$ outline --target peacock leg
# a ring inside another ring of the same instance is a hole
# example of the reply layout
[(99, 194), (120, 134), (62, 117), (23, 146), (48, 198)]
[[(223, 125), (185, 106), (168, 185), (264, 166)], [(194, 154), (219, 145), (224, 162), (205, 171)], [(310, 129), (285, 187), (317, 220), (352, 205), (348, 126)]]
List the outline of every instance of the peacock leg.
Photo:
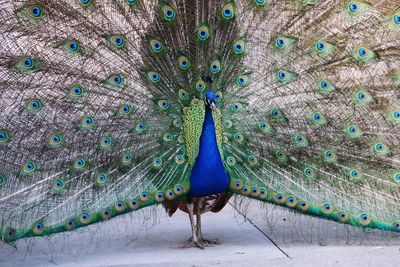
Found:
[(194, 204), (192, 201), (188, 201), (186, 204), (188, 209), (189, 219), (191, 224), (192, 236), (188, 243), (184, 246), (179, 248), (185, 248), (196, 247), (202, 249), (204, 249), (203, 243), (199, 242), (197, 235), (197, 229), (196, 225), (194, 221)]
[(200, 198), (196, 206), (196, 223), (197, 229), (196, 234), (199, 241), (201, 243), (204, 245), (216, 244), (220, 244), (218, 240), (219, 239), (212, 240), (208, 240), (203, 238), (202, 230), (201, 225), (201, 209), (204, 202), (204, 198)]

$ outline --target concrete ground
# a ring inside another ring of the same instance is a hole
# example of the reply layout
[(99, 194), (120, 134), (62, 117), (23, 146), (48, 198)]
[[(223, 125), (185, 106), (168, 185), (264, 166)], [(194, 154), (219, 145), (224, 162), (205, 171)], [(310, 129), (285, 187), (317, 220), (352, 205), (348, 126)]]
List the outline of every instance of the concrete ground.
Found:
[[(336, 266), (400, 266), (399, 236), (374, 231), (368, 232), (298, 215), (270, 206), (262, 206), (250, 201), (245, 204), (236, 202), (226, 206), (219, 214), (210, 213), (203, 215), (203, 230), (206, 238), (218, 238), (221, 244), (208, 247), (202, 250), (196, 248), (184, 249), (177, 248), (180, 244), (184, 244), (190, 234), (190, 225), (186, 214), (179, 212), (169, 219), (160, 207), (153, 208), (104, 223), (91, 226), (87, 230), (59, 235), (48, 239), (40, 238), (17, 241), (18, 250), (4, 244), (0, 244), (0, 266), (34, 267), (59, 266), (111, 266), (115, 267), (142, 266), (222, 266)], [(241, 212), (245, 210), (248, 216), (247, 221), (233, 206), (240, 207)]]

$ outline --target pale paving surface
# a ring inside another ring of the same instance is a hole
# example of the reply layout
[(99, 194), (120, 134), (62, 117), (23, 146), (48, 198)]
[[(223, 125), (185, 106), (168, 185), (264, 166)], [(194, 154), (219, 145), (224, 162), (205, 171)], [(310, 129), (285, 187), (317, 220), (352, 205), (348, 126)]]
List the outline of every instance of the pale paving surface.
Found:
[[(157, 213), (158, 220), (155, 225), (147, 226), (151, 221), (144, 224), (140, 221), (128, 216), (90, 228), (90, 233), (79, 231), (67, 236), (52, 237), (51, 241), (40, 239), (33, 242), (21, 241), (16, 244), (20, 247), (16, 251), (5, 245), (0, 245), (0, 266), (36, 267), (55, 266), (122, 266), (171, 266), (175, 267), (186, 266), (322, 266), (400, 266), (400, 253), (398, 245), (382, 246), (340, 246), (334, 245), (322, 246), (318, 244), (282, 242), (276, 241), (292, 259), (288, 258), (252, 225), (244, 220), (229, 205), (221, 212), (216, 214), (210, 213), (203, 215), (203, 220), (205, 236), (211, 238), (217, 238), (221, 241), (221, 245), (208, 247), (203, 251), (195, 248), (180, 250), (173, 247), (183, 243), (189, 236), (189, 223), (186, 214), (179, 212), (170, 219), (158, 208), (151, 210)], [(253, 221), (257, 221), (262, 216), (257, 207), (252, 208)], [(264, 230), (261, 221), (259, 226)], [(112, 231), (110, 227), (118, 230)]]

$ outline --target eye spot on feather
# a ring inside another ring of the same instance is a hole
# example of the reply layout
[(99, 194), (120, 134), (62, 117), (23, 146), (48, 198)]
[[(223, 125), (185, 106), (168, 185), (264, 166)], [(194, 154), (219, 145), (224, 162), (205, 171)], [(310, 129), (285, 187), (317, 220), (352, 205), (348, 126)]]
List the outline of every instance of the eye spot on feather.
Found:
[(281, 193), (275, 193), (274, 195), (274, 199), (277, 204), (281, 204), (285, 203), (286, 199), (286, 197)]
[(283, 150), (276, 150), (274, 154), (275, 158), (280, 162), (287, 162), (287, 156), (285, 151)]
[(168, 132), (166, 132), (165, 134), (164, 132), (163, 139), (163, 140), (167, 142), (171, 142), (173, 140), (173, 136), (172, 133)]
[(82, 224), (86, 224), (90, 223), (91, 217), (90, 213), (88, 212), (83, 212), (80, 217), (80, 221)]
[(232, 51), (233, 51), (235, 55), (242, 55), (245, 51), (246, 43), (244, 38), (240, 39), (239, 39), (234, 42), (232, 46)]
[(164, 47), (163, 43), (160, 41), (156, 39), (151, 39), (149, 43), (150, 46), (153, 52), (158, 54), (159, 53), (162, 51), (163, 51)]
[(305, 177), (306, 178), (312, 180), (316, 178), (316, 172), (314, 168), (310, 167), (305, 167), (303, 171), (303, 173)]
[(40, 222), (41, 223), (38, 223), (34, 224), (33, 229), (34, 234), (38, 235), (42, 235), (45, 229), (45, 228), (44, 224)]
[(53, 184), (53, 192), (56, 193), (61, 193), (63, 190), (65, 186), (65, 183), (63, 179), (57, 179), (59, 180), (55, 180)]
[(381, 142), (378, 141), (378, 142), (372, 144), (370, 149), (372, 154), (376, 156), (384, 156), (389, 154), (390, 152), (389, 148), (385, 143)]
[(168, 189), (165, 194), (165, 196), (168, 200), (172, 200), (176, 197), (175, 196), (174, 190), (170, 189)]
[(27, 17), (33, 20), (33, 21), (37, 21), (43, 18), (43, 17), (45, 13), (42, 7), (37, 4), (27, 5), (23, 12), (21, 12), (23, 15), (26, 14), (29, 16)]
[(131, 164), (133, 159), (133, 157), (131, 153), (129, 152), (125, 152), (124, 154), (123, 152), (122, 159), (122, 165), (126, 165), (124, 166)]
[(393, 222), (392, 225), (393, 229), (397, 231), (400, 231), (400, 222), (396, 221), (397, 222)]
[(198, 28), (197, 33), (196, 35), (198, 40), (202, 42), (207, 40), (208, 39), (210, 35), (210, 31), (207, 25), (203, 25)]
[(32, 113), (38, 113), (44, 106), (42, 101), (38, 99), (32, 99), (27, 102), (26, 107), (27, 111), (31, 112)]
[(195, 88), (196, 86), (196, 90), (200, 91), (204, 91), (206, 89), (206, 85), (204, 81), (201, 79), (199, 79), (196, 83)]
[(188, 70), (190, 66), (190, 62), (188, 58), (187, 57), (182, 55), (178, 59), (178, 65), (180, 69), (184, 70)]
[(244, 185), (241, 189), (241, 192), (239, 192), (243, 195), (249, 195), (251, 192), (250, 188), (248, 186)]
[(158, 168), (162, 165), (162, 161), (161, 158), (157, 157), (155, 159), (154, 157), (153, 164), (152, 163), (153, 167)]
[(175, 155), (175, 160), (176, 164), (180, 165), (181, 164), (185, 162), (185, 159), (183, 155), (177, 155), (176, 157)]
[(76, 171), (83, 171), (86, 167), (87, 164), (86, 159), (80, 156), (76, 158), (73, 163), (73, 169)]
[(232, 103), (231, 106), (231, 110), (235, 112), (237, 112), (241, 110), (243, 106), (242, 105), (240, 102), (234, 102), (236, 103)]
[(223, 121), (223, 125), (226, 129), (230, 129), (231, 128), (233, 124), (231, 120), (226, 119)]
[(242, 142), (244, 139), (243, 135), (240, 133), (236, 133), (234, 136), (234, 140), (238, 142)]
[(105, 209), (105, 210), (101, 212), (101, 218), (104, 220), (106, 220), (110, 218), (112, 214), (112, 211), (109, 209)]
[(68, 219), (65, 224), (66, 229), (69, 230), (69, 231), (74, 229), (76, 224), (76, 220), (73, 218), (69, 219)]
[(248, 160), (250, 164), (250, 165), (254, 166), (255, 165), (258, 163), (257, 157), (254, 155), (250, 155), (248, 156)]
[(356, 3), (352, 2), (350, 2), (348, 6), (348, 7), (350, 11), (350, 12), (354, 13), (357, 12), (358, 8), (358, 5)]
[(224, 5), (221, 12), (222, 16), (222, 18), (228, 21), (234, 18), (235, 14), (235, 8), (233, 4), (232, 3), (228, 3)]
[(121, 200), (117, 200), (114, 204), (114, 209), (119, 212), (123, 212), (126, 208), (126, 204), (125, 201)]
[(142, 191), (140, 195), (140, 200), (145, 202), (149, 200), (150, 198), (150, 196), (148, 192), (146, 191)]
[(230, 183), (230, 187), (233, 189), (238, 191), (242, 189), (243, 185), (241, 181), (232, 179)]
[(103, 186), (107, 183), (108, 179), (108, 177), (106, 173), (101, 172), (96, 175), (96, 185), (99, 187)]
[(359, 222), (363, 225), (365, 226), (369, 225), (371, 221), (369, 216), (365, 213), (363, 213), (359, 215), (358, 218)]
[(84, 93), (84, 89), (81, 88), (83, 87), (78, 86), (74, 86), (70, 89), (69, 94), (70, 96), (74, 98), (80, 98)]
[(349, 217), (349, 216), (346, 212), (340, 211), (336, 214), (337, 219), (341, 222), (344, 223), (344, 222), (348, 221)]
[(394, 23), (398, 25), (400, 25), (400, 15), (395, 15), (393, 18)]
[(140, 206), (140, 201), (135, 198), (134, 198), (129, 201), (129, 205), (132, 210), (137, 210)]
[(164, 4), (164, 6), (162, 8), (162, 12), (164, 20), (168, 22), (173, 22), (175, 20), (176, 16), (176, 12), (170, 5)]
[(78, 0), (80, 5), (85, 8), (86, 8), (93, 4), (93, 0)]
[(1, 187), (6, 184), (7, 180), (7, 178), (5, 176), (1, 175), (0, 176), (0, 187)]
[(160, 77), (158, 73), (154, 71), (151, 71), (147, 73), (147, 76), (149, 80), (153, 83), (158, 83), (160, 81)]
[(159, 203), (164, 201), (164, 196), (163, 192), (159, 191), (155, 193), (155, 198), (156, 202), (157, 202)]
[(304, 212), (308, 210), (310, 206), (309, 203), (303, 200), (298, 203), (298, 208), (299, 206), (300, 210)]
[(146, 123), (144, 122), (140, 122), (138, 123), (137, 123), (135, 128), (136, 132), (141, 133), (145, 131), (146, 127)]
[(108, 41), (110, 42), (112, 46), (118, 49), (121, 49), (125, 47), (126, 43), (125, 37), (121, 35), (112, 35), (108, 37)]
[(259, 191), (259, 196), (257, 196), (261, 199), (263, 199), (267, 198), (268, 194), (267, 195), (267, 190), (264, 188), (260, 188)]
[(31, 174), (36, 171), (37, 167), (36, 163), (33, 161), (29, 161), (25, 162), (22, 166), (22, 173), (25, 174)]
[(184, 193), (185, 189), (184, 187), (178, 184), (179, 185), (175, 185), (174, 188), (174, 193), (179, 196), (180, 195), (182, 195)]
[(332, 150), (328, 149), (329, 150), (325, 150), (323, 153), (324, 158), (325, 162), (332, 163), (337, 161), (337, 158), (336, 153)]
[(230, 166), (234, 166), (236, 163), (236, 159), (235, 161), (234, 157), (230, 156), (229, 155), (226, 159), (227, 164)]
[(110, 136), (102, 136), (100, 142), (100, 148), (103, 149), (107, 149), (111, 148), (113, 143), (112, 142), (112, 137)]
[(90, 116), (84, 116), (81, 121), (81, 128), (84, 129), (90, 129), (94, 127), (94, 117)]
[(126, 3), (131, 6), (132, 6), (136, 5), (138, 0), (126, 0)]
[(8, 131), (4, 130), (0, 130), (0, 145), (3, 144), (8, 143), (10, 140), (10, 135)]
[(169, 107), (169, 102), (166, 100), (160, 100), (157, 102), (159, 107), (163, 110), (167, 110)]
[(7, 240), (13, 240), (16, 235), (16, 231), (17, 233), (16, 229), (12, 228), (7, 228), (6, 231), (5, 230)]
[(330, 203), (326, 203), (322, 205), (322, 212), (327, 215), (332, 213), (333, 211), (333, 207)]
[(210, 70), (212, 74), (216, 74), (220, 72), (221, 70), (221, 64), (219, 60), (215, 60), (211, 62), (210, 66)]
[(35, 7), (34, 5), (31, 9), (31, 13), (33, 17), (37, 18), (41, 16), (42, 14), (42, 9), (40, 7), (35, 5)]

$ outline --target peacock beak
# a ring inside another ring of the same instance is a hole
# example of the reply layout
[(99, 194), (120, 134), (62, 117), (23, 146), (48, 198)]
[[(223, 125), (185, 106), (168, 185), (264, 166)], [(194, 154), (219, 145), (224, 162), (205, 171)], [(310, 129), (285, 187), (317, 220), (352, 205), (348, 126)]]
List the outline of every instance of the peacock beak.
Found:
[(204, 101), (205, 101), (206, 105), (208, 105), (212, 111), (215, 111), (217, 107), (216, 108), (216, 104), (214, 100), (210, 100), (210, 99), (206, 97)]

